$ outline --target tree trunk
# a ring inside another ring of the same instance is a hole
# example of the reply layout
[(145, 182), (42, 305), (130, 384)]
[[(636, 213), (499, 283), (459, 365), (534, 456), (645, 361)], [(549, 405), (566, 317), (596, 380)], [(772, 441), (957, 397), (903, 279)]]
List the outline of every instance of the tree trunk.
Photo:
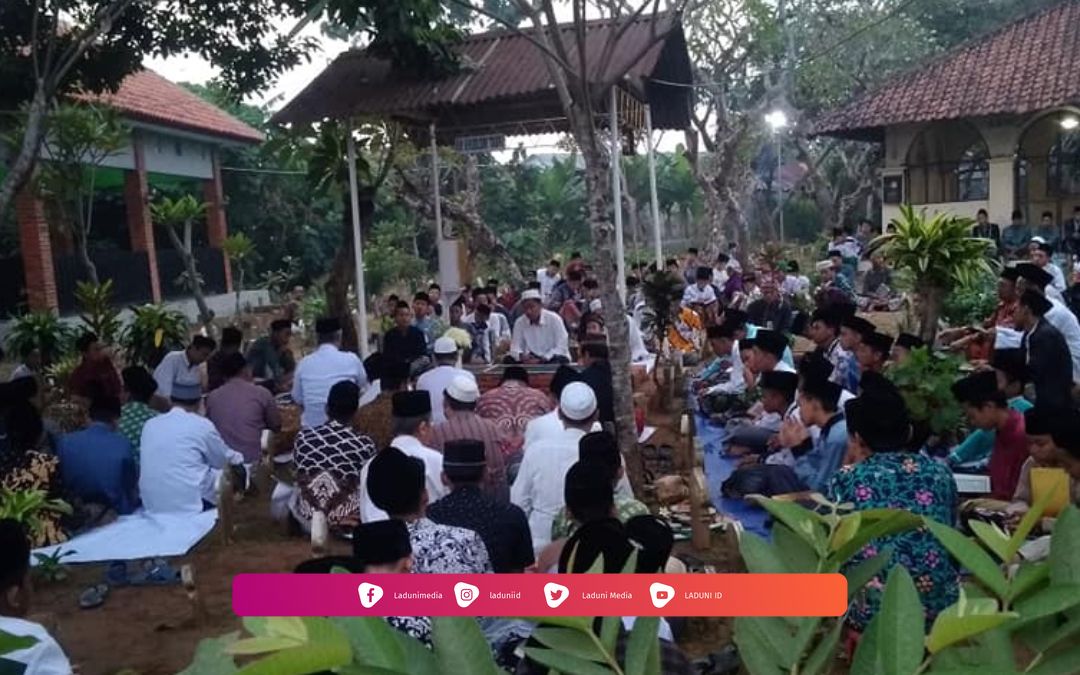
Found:
[[(585, 163), (585, 178), (587, 193), (587, 213), (595, 251), (594, 264), (599, 282), (610, 351), (616, 434), (626, 465), (627, 475), (636, 495), (640, 497), (644, 492), (644, 470), (638, 442), (633, 408), (628, 319), (622, 299), (618, 293), (616, 255), (614, 244), (614, 227), (609, 216), (610, 163), (606, 154), (596, 146), (597, 138), (592, 129), (578, 128), (575, 135)], [(585, 124), (592, 124), (592, 111), (585, 110), (574, 116)]]
[(79, 224), (75, 224), (74, 232), (74, 236), (77, 256), (87, 275), (89, 282), (97, 286), (100, 282), (96, 266), (89, 254), (88, 245), (88, 238), (85, 232)]
[[(342, 195), (346, 205), (342, 212), (341, 231), (341, 242), (333, 262), (330, 275), (325, 285), (328, 315), (339, 318), (342, 328), (342, 349), (359, 353), (360, 338), (348, 295), (349, 286), (355, 287), (355, 260), (350, 198), (347, 191)], [(361, 189), (358, 196), (361, 234), (370, 233), (372, 229), (374, 210), (374, 194), (370, 191)]]
[(213, 314), (206, 303), (199, 277), (196, 262), (190, 248), (185, 246), (185, 241), (190, 242), (191, 223), (186, 223), (185, 228), (185, 233), (183, 241), (174, 226), (170, 225), (165, 228), (172, 244), (180, 256), (187, 274), (189, 289), (197, 306), (200, 321), (211, 335), (213, 334)]
[(47, 103), (43, 83), (39, 82), (27, 112), (27, 119), (22, 142), (18, 153), (9, 167), (6, 175), (0, 183), (0, 221), (4, 216), (7, 209), (13, 201), (16, 194), (25, 184), (32, 174), (45, 134), (45, 120), (47, 113)]
[[(469, 208), (468, 201), (462, 202), (441, 197), (442, 216), (454, 221), (462, 226), (461, 238), (467, 245), (470, 256), (484, 255), (497, 261), (503, 265), (509, 279), (515, 283), (522, 283), (525, 278), (520, 268), (501, 239), (487, 224), (477, 209)], [(403, 190), (402, 196), (411, 209), (416, 210), (428, 219), (434, 219), (434, 208), (430, 193), (412, 181), (403, 173), (399, 173)]]
[(920, 337), (929, 345), (933, 345), (935, 341), (944, 300), (947, 290), (934, 285), (921, 283), (917, 287), (917, 297), (921, 304), (918, 312), (920, 319)]

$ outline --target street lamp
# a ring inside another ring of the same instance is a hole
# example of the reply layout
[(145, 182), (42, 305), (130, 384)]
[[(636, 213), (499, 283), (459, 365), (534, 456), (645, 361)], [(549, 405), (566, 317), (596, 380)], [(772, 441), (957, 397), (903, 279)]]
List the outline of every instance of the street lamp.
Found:
[(782, 181), (782, 146), (780, 134), (781, 130), (788, 126), (788, 119), (786, 114), (783, 110), (777, 109), (766, 114), (765, 121), (772, 131), (776, 143), (777, 169), (775, 181), (776, 185), (779, 223), (779, 231), (780, 241), (784, 243), (784, 211)]

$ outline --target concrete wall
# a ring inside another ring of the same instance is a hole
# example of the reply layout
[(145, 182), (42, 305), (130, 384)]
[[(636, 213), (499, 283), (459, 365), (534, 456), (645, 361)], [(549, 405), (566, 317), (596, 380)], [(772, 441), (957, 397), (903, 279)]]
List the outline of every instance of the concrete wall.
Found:
[[(235, 314), (236, 302), (235, 293), (206, 296), (208, 307), (215, 313), (216, 318), (230, 318)], [(241, 309), (245, 311), (250, 308), (270, 305), (270, 299), (268, 291), (260, 289), (241, 291)], [(183, 299), (172, 301), (167, 301), (163, 304), (169, 308), (183, 313), (191, 323), (196, 323), (198, 316), (198, 311), (193, 299)], [(0, 340), (6, 340), (12, 321), (6, 320), (0, 322)], [(70, 314), (60, 318), (64, 321), (74, 326), (80, 323), (77, 314)], [(120, 312), (120, 320), (125, 324), (131, 320), (132, 314), (128, 308)]]
[[(1007, 116), (967, 120), (985, 141), (989, 155), (989, 196), (987, 200), (959, 202), (915, 204), (926, 208), (929, 214), (944, 212), (973, 218), (978, 209), (986, 208), (992, 221), (1004, 226), (1010, 222), (1012, 210), (1024, 207), (1028, 222), (1036, 222), (1043, 211), (1052, 211), (1058, 224), (1071, 215), (1073, 207), (1080, 204), (1080, 196), (1059, 196), (1050, 194), (1047, 188), (1047, 155), (1057, 133), (1057, 118), (1064, 113), (1078, 113), (1077, 109), (1067, 107), (1060, 110), (1046, 111), (1025, 117)], [(905, 174), (909, 152), (918, 135), (934, 123), (896, 125), (886, 129), (883, 175)], [(1027, 194), (1016, 195), (1016, 161), (1018, 156), (1028, 156)], [(899, 215), (898, 205), (883, 205), (883, 226)], [(909, 171), (907, 180), (922, 180), (918, 171)], [(911, 185), (906, 183), (907, 197), (911, 196)]]
[[(140, 128), (136, 130), (143, 138), (146, 168), (147, 172), (200, 179), (213, 179), (213, 166), (212, 159), (214, 143), (186, 134), (170, 134), (165, 130)], [(127, 147), (104, 160), (102, 166), (126, 170), (134, 170), (135, 164), (133, 148), (130, 143)], [(48, 159), (47, 149), (43, 149), (42, 157)]]

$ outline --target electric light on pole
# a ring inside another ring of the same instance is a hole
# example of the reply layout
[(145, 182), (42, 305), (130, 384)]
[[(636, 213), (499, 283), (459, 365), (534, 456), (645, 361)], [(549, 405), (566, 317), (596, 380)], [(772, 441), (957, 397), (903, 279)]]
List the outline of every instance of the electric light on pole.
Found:
[(782, 178), (782, 155), (781, 130), (788, 126), (788, 119), (786, 113), (782, 110), (777, 109), (768, 113), (765, 117), (765, 121), (772, 131), (776, 145), (777, 169), (774, 181), (776, 185), (780, 241), (783, 242), (785, 238), (784, 229), (784, 212)]

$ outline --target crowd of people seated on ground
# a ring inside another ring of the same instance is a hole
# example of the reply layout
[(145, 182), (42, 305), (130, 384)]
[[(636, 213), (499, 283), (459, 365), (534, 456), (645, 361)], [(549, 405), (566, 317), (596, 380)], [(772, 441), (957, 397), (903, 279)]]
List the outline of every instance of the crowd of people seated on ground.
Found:
[[(64, 434), (42, 419), (33, 353), (0, 390), (3, 428), (0, 486), (38, 489), (74, 504), (75, 517), (49, 516), (32, 536), (0, 522), (4, 543), (2, 627), (21, 619), (28, 547), (44, 546), (141, 508), (150, 513), (196, 513), (216, 506), (224, 490), (249, 491), (259, 462), (273, 461), (276, 486), (265, 498), (274, 516), (297, 532), (351, 536), (353, 557), (306, 561), (296, 571), (315, 572), (335, 567), (392, 573), (570, 572), (587, 570), (601, 555), (607, 571), (619, 571), (635, 549), (640, 573), (680, 569), (672, 554), (672, 532), (630, 490), (615, 433), (615, 403), (603, 306), (592, 269), (576, 255), (564, 267), (554, 260), (522, 288), (501, 288), (497, 282), (456, 293), (446, 308), (437, 284), (407, 302), (390, 298), (380, 350), (365, 360), (342, 348), (342, 323), (331, 317), (315, 322), (315, 348), (297, 362), (291, 350), (292, 323), (281, 319), (245, 351), (243, 333), (227, 328), (220, 343), (197, 335), (186, 348), (162, 354), (153, 371), (132, 365), (120, 371), (96, 335), (84, 334), (76, 343), (82, 358), (66, 386), (87, 408), (90, 423)], [(985, 346), (980, 369), (956, 383), (952, 393), (963, 406), (971, 433), (945, 457), (930, 456), (913, 428), (903, 396), (887, 377), (891, 367), (932, 346), (909, 334), (887, 335), (858, 310), (892, 308), (896, 294), (885, 260), (874, 254), (858, 273), (870, 237), (863, 226), (856, 235), (838, 231), (819, 265), (816, 289), (794, 264), (751, 264), (730, 247), (709, 264), (694, 248), (659, 272), (636, 266), (627, 282), (631, 358), (647, 358), (658, 341), (641, 320), (648, 308), (639, 282), (650, 274), (670, 273), (683, 289), (673, 308), (670, 348), (707, 355), (689, 384), (691, 402), (705, 420), (725, 428), (725, 453), (739, 464), (723, 487), (724, 497), (819, 493), (856, 509), (901, 508), (951, 524), (958, 518), (995, 518), (1008, 526), (1060, 478), (1075, 503), (1080, 479), (1080, 415), (1073, 407), (1073, 388), (1080, 379), (1080, 323), (1050, 292), (1055, 276), (1035, 259), (1003, 270), (997, 310), (983, 327), (943, 337), (947, 346), (976, 334)], [(930, 619), (957, 596), (958, 572), (952, 557), (921, 529), (871, 543), (862, 556), (886, 546), (911, 571)], [(482, 627), (502, 663), (514, 663), (514, 648), (531, 638), (528, 623), (484, 619)], [(876, 610), (888, 566), (855, 600), (847, 619), (854, 630), (863, 629)], [(299, 428), (284, 452), (268, 459), (264, 432), (282, 432), (284, 405), (299, 408)], [(987, 497), (959, 505), (954, 472), (984, 471), (990, 476)], [(661, 623), (666, 672), (686, 672), (685, 659), (674, 645), (679, 622)], [(504, 364), (501, 384), (484, 393), (469, 364)], [(430, 639), (430, 622), (421, 617), (391, 619), (390, 624), (423, 640)], [(557, 367), (547, 392), (528, 386), (540, 366)], [(814, 349), (796, 361), (791, 349), (794, 335), (806, 337)]]

